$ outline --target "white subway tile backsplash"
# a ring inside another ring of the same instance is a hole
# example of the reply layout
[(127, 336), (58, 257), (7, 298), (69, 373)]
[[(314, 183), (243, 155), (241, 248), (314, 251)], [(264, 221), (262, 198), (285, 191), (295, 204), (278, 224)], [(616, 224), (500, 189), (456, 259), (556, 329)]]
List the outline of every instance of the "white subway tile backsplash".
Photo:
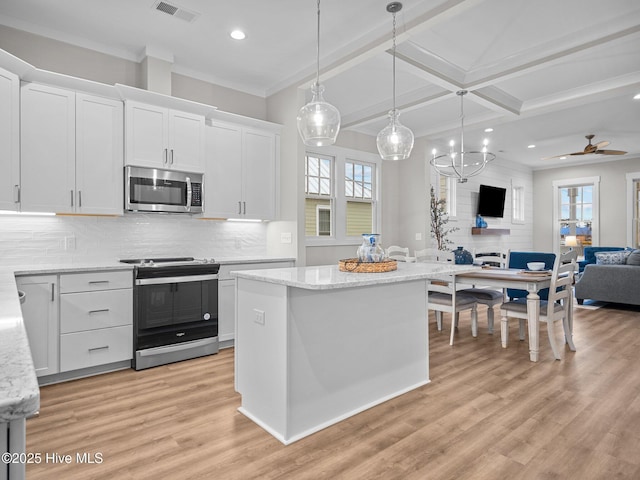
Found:
[[(154, 214), (127, 214), (121, 217), (23, 216), (0, 216), (0, 264), (4, 265), (85, 263), (97, 260), (106, 261), (124, 258), (175, 256), (211, 257), (248, 256), (266, 255), (267, 224), (201, 220), (189, 216)], [(75, 248), (65, 249), (69, 236), (75, 239)]]

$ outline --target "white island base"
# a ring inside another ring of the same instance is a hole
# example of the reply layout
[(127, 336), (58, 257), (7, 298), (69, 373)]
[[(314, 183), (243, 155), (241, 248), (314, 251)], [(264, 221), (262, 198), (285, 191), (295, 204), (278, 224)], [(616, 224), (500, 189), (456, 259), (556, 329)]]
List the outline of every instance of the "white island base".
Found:
[(242, 397), (240, 411), (285, 444), (289, 444), (351, 416), (423, 385), (429, 383), (427, 298), (427, 279), (355, 286), (325, 287), (315, 281), (315, 286), (301, 288), (261, 279), (250, 271), (237, 274), (236, 387)]

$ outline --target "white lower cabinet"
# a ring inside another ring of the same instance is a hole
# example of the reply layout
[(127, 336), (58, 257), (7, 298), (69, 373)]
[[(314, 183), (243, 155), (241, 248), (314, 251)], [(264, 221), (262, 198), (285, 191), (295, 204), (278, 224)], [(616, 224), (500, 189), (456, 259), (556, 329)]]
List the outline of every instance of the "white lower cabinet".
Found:
[(25, 292), (25, 300), (21, 308), (35, 370), (37, 377), (59, 373), (59, 329), (58, 306), (58, 275), (36, 275), (36, 276), (17, 277), (17, 285), (19, 290)]
[(133, 298), (132, 291), (133, 280), (131, 271), (99, 272), (63, 274), (60, 277), (60, 371), (65, 372), (128, 360), (132, 359), (133, 340), (132, 335)]
[[(235, 338), (235, 278), (231, 276), (230, 271), (276, 268), (284, 268), (294, 266), (294, 261), (281, 261), (277, 262), (254, 263), (244, 264), (224, 264), (220, 266), (218, 285), (218, 308), (219, 330), (219, 342), (232, 342)], [(223, 347), (230, 346), (222, 344)]]

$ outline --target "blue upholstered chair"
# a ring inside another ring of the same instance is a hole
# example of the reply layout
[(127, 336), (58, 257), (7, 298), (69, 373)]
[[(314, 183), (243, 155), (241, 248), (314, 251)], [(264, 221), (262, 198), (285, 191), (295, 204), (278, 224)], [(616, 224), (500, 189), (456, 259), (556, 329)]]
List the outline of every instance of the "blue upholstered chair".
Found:
[[(545, 262), (545, 269), (549, 270), (553, 269), (556, 256), (554, 253), (538, 252), (521, 252), (511, 251), (509, 257), (508, 268), (527, 269), (527, 263), (532, 262)], [(507, 291), (507, 297), (512, 300), (520, 298), (526, 298), (528, 294), (527, 290), (522, 290), (509, 288)], [(544, 289), (538, 292), (541, 300), (548, 300), (548, 289)]]

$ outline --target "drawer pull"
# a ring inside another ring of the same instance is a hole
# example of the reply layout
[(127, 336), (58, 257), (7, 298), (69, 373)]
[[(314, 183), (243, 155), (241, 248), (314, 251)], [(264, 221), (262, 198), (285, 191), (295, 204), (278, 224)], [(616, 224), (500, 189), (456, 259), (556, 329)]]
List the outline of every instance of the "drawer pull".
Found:
[(109, 349), (109, 346), (107, 345), (105, 346), (90, 348), (87, 350), (90, 352), (101, 350)]
[(89, 315), (99, 313), (104, 313), (109, 312), (109, 311), (108, 307), (107, 309), (103, 309), (93, 310), (88, 312)]
[(94, 284), (98, 284), (109, 283), (109, 281), (107, 280), (99, 280), (97, 281), (91, 281), (87, 282), (91, 285)]

